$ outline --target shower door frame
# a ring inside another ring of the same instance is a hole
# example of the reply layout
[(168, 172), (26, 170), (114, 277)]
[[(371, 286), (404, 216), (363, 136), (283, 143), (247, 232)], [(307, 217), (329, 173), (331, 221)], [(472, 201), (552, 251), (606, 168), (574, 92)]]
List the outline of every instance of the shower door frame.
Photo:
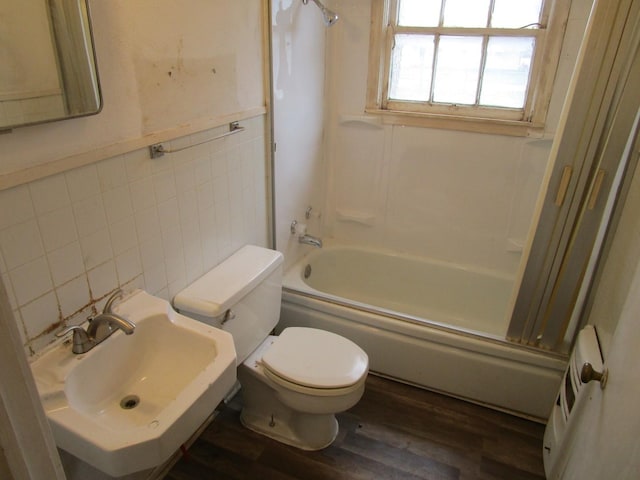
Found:
[[(568, 97), (562, 114), (560, 135), (554, 143), (551, 154), (553, 163), (538, 212), (526, 261), (521, 272), (521, 278), (507, 335), (510, 341), (562, 353), (569, 351), (573, 338), (566, 333), (575, 310), (583, 308), (577, 301), (581, 286), (589, 287), (591, 280), (587, 267), (591, 258), (600, 254), (593, 250), (601, 226), (613, 230), (610, 218), (604, 218), (606, 199), (611, 193), (616, 196), (615, 205), (624, 203), (625, 183), (630, 181), (638, 156), (623, 157), (627, 139), (631, 138), (640, 101), (633, 88), (640, 80), (636, 58), (640, 42), (640, 5), (632, 0), (618, 0), (615, 6), (608, 2), (597, 0), (593, 9)], [(612, 180), (621, 162), (627, 162), (622, 183), (616, 186)]]

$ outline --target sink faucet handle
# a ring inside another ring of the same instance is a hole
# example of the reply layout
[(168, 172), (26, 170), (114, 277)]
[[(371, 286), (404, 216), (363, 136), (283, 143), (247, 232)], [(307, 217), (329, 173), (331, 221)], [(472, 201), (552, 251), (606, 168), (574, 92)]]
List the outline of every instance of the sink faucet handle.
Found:
[(77, 331), (81, 336), (82, 334), (78, 332), (84, 332), (86, 335), (86, 331), (80, 326), (72, 326), (68, 327), (64, 330), (55, 334), (56, 337), (61, 338), (72, 332), (73, 332), (75, 336)]
[(123, 292), (122, 289), (118, 288), (109, 298), (106, 303), (103, 310), (103, 313), (112, 313), (112, 307), (115, 300), (123, 296)]
[(80, 326), (70, 326), (63, 331), (58, 333), (56, 333), (56, 337), (61, 338), (72, 332), (73, 332), (73, 344), (72, 351), (75, 353), (84, 353), (90, 349), (94, 345), (91, 339), (85, 330)]

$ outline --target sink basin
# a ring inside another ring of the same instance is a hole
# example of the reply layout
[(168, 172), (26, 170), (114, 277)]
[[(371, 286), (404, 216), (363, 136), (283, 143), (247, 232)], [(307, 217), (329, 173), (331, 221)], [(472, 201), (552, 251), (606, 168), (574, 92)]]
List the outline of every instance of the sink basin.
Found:
[(55, 346), (34, 361), (31, 366), (40, 396), (58, 447), (111, 476), (118, 477), (157, 466), (165, 462), (198, 428), (213, 412), (216, 406), (232, 388), (236, 380), (236, 355), (232, 337), (228, 333), (179, 314), (165, 301), (138, 289), (114, 307), (114, 312), (136, 324), (133, 335), (125, 335), (120, 330), (85, 354), (72, 354), (70, 342)]

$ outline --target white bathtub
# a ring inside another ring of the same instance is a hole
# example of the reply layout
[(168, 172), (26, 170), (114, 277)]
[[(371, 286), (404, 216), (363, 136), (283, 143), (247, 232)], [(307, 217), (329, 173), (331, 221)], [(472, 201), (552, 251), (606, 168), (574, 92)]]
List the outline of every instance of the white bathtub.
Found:
[(511, 288), (511, 279), (499, 275), (383, 252), (337, 246), (315, 250), (285, 273), (282, 312), (279, 328), (290, 326), (311, 326), (336, 332), (350, 338), (364, 348), (370, 357), (372, 371), (393, 378), (543, 421), (548, 418), (566, 363), (563, 357), (513, 345), (504, 340), (506, 328), (506, 307)]
[[(334, 300), (345, 299), (393, 312), (398, 312), (416, 321), (426, 321), (485, 334), (504, 339), (507, 329), (506, 310), (514, 279), (493, 272), (470, 269), (448, 263), (429, 261), (416, 257), (390, 254), (385, 252), (341, 247), (334, 247), (315, 251), (298, 264), (287, 280), (287, 286), (311, 293), (322, 292)], [(306, 279), (304, 268), (308, 268), (309, 275)]]

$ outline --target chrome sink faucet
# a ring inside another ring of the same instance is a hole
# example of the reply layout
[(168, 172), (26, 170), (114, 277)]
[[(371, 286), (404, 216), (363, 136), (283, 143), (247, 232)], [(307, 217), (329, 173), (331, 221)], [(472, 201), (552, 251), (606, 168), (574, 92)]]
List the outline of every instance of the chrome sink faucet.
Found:
[(103, 312), (94, 317), (89, 317), (89, 325), (86, 331), (80, 326), (72, 326), (57, 334), (56, 337), (62, 337), (73, 331), (73, 343), (72, 352), (78, 354), (87, 352), (105, 340), (119, 329), (128, 335), (133, 334), (135, 329), (134, 323), (118, 315), (112, 311), (113, 304), (115, 300), (123, 295), (122, 289), (118, 289), (110, 296), (105, 305)]

